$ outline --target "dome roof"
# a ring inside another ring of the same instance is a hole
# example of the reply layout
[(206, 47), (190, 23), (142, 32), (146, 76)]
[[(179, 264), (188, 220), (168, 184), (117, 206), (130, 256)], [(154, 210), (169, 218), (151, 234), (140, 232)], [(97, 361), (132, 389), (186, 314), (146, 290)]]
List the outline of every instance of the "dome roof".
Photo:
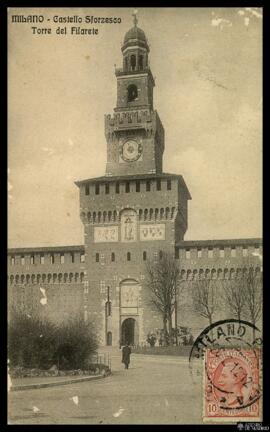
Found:
[(125, 34), (124, 41), (122, 48), (122, 52), (123, 51), (128, 47), (137, 46), (143, 47), (141, 48), (146, 48), (149, 53), (149, 48), (146, 37), (144, 31), (139, 28), (135, 25)]
[(124, 43), (126, 43), (131, 39), (136, 39), (144, 42), (147, 43), (146, 37), (144, 31), (139, 28), (136, 26), (134, 26), (127, 32), (124, 38)]

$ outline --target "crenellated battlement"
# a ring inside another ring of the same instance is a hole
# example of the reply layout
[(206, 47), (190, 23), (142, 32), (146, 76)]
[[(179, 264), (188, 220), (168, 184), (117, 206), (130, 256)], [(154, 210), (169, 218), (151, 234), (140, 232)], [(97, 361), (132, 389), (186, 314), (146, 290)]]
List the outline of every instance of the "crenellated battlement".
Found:
[(138, 110), (133, 110), (115, 113), (113, 116), (109, 114), (105, 116), (105, 134), (108, 139), (109, 137), (109, 133), (127, 129), (136, 129), (153, 130), (157, 129), (163, 130), (163, 127), (159, 118), (157, 111), (152, 111), (148, 109), (142, 109)]

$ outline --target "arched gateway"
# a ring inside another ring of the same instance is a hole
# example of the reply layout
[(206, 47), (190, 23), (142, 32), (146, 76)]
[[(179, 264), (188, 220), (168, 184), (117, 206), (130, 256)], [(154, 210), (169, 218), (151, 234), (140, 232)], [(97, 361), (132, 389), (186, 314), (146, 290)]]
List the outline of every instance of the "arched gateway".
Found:
[(120, 337), (121, 345), (128, 344), (132, 345), (136, 345), (139, 341), (139, 328), (138, 324), (139, 312), (139, 284), (136, 280), (132, 279), (127, 279), (122, 281), (120, 285), (120, 306), (121, 304), (120, 312), (121, 324), (120, 333)]
[(138, 328), (137, 321), (133, 318), (127, 318), (122, 322), (121, 329), (121, 345), (129, 344), (130, 345), (136, 345), (138, 342)]

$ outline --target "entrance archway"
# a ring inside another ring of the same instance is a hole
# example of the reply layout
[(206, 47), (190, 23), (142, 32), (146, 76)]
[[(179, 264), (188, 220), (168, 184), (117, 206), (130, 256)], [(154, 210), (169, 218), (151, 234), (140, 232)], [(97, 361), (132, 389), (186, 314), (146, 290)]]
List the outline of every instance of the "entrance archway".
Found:
[(136, 324), (136, 320), (133, 318), (128, 318), (123, 321), (121, 328), (121, 345), (129, 344), (130, 345), (134, 345), (136, 342), (137, 337), (136, 332), (137, 328)]

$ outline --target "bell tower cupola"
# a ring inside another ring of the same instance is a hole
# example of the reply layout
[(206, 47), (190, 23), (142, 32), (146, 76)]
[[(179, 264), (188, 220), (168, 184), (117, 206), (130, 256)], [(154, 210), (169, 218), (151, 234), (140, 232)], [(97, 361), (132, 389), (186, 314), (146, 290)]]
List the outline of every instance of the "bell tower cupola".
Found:
[(123, 59), (123, 69), (125, 72), (136, 71), (141, 71), (146, 69), (148, 65), (148, 58), (149, 48), (146, 37), (144, 31), (140, 29), (137, 25), (138, 21), (136, 14), (133, 14), (134, 20), (134, 25), (126, 34), (124, 38), (124, 42), (122, 47)]

